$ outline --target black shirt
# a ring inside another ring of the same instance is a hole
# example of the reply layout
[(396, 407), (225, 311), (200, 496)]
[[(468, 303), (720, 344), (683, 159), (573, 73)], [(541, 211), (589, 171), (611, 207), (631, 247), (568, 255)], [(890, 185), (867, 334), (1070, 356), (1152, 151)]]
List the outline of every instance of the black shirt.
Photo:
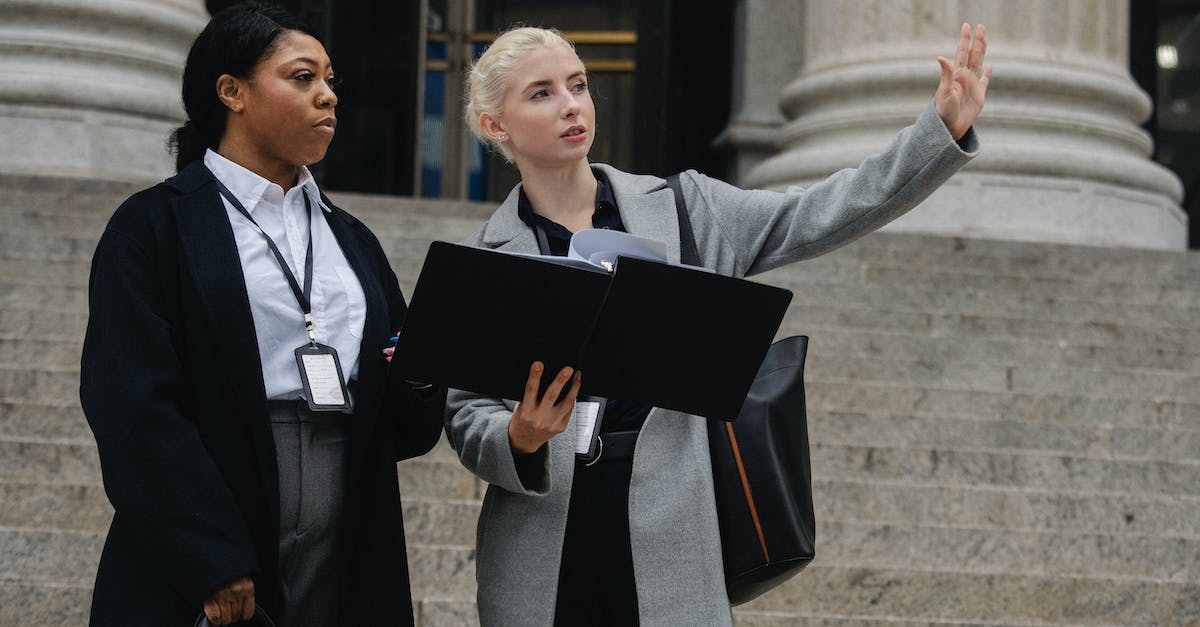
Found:
[[(535, 213), (522, 188), (518, 200), (518, 217), (536, 233), (539, 225), (544, 234), (549, 250), (541, 250), (542, 254), (566, 256), (572, 234), (566, 227)], [(640, 429), (651, 409), (650, 405), (609, 398), (607, 402), (601, 424), (601, 433)], [(603, 173), (592, 170), (598, 182), (592, 224), (594, 228), (610, 229), (622, 232), (626, 231), (619, 214), (614, 194)]]

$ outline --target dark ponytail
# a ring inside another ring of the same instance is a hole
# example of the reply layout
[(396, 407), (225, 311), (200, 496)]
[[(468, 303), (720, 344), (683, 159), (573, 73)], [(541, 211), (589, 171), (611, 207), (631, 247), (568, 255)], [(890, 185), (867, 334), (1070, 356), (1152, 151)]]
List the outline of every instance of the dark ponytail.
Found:
[(222, 74), (248, 79), (259, 62), (271, 53), (280, 36), (287, 30), (300, 31), (321, 40), (304, 21), (277, 6), (259, 2), (243, 2), (216, 13), (197, 38), (189, 51), (182, 78), (182, 99), (188, 121), (173, 132), (169, 140), (169, 147), (176, 157), (176, 172), (193, 161), (202, 159), (206, 149), (216, 149), (224, 133), (228, 110), (217, 97), (216, 82)]

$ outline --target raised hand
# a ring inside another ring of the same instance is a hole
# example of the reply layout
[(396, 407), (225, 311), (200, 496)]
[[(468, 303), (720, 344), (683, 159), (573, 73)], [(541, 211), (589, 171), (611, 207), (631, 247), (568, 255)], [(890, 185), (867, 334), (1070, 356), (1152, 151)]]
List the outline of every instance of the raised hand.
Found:
[(960, 139), (972, 125), (982, 110), (988, 85), (992, 72), (991, 66), (983, 63), (987, 47), (985, 27), (981, 24), (976, 26), (973, 39), (970, 25), (964, 22), (953, 63), (939, 55), (937, 60), (941, 68), (941, 77), (934, 99), (935, 109), (956, 141)]
[[(537, 398), (544, 365), (536, 360), (531, 366), (522, 401), (515, 408), (508, 429), (510, 444), (514, 451), (521, 454), (533, 453), (554, 436), (565, 431), (580, 387), (581, 373), (564, 366), (547, 388), (541, 399)], [(563, 400), (556, 402), (563, 388), (570, 380), (570, 387)]]

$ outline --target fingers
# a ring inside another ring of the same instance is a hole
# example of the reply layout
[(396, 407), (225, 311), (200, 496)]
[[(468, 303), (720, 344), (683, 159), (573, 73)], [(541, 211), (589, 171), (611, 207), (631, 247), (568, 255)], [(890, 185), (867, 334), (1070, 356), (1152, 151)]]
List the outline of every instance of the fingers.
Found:
[(232, 609), (232, 617), (231, 621), (248, 620), (253, 616), (254, 608), (254, 585), (252, 580), (248, 578), (244, 578), (234, 583), (232, 590), (233, 596)]
[(979, 82), (982, 90), (985, 94), (992, 75), (992, 67), (989, 65), (984, 67), (983, 74)]
[(971, 46), (969, 58), (966, 66), (978, 75), (981, 75), (984, 57), (986, 53), (987, 45), (985, 28), (983, 24), (977, 24), (973, 43)]
[(548, 401), (552, 405), (557, 405), (557, 401), (564, 385), (570, 380), (571, 376), (574, 372), (574, 369), (568, 366), (561, 369), (558, 374), (548, 387), (542, 400)]
[(536, 406), (538, 399), (538, 392), (540, 387), (541, 375), (545, 365), (539, 361), (535, 361), (531, 364), (529, 376), (527, 379), (523, 397), (521, 403), (529, 407)]
[(576, 371), (570, 388), (567, 395), (563, 400), (563, 404), (567, 406), (573, 406), (579, 393), (581, 386), (581, 371)]
[(204, 601), (203, 610), (208, 621), (213, 625), (219, 625), (223, 624), (221, 618), (222, 616), (219, 604), (214, 599), (210, 598), (211, 599)]
[(943, 83), (952, 80), (954, 69), (949, 60), (941, 56), (936, 58), (941, 70), (941, 79)]
[(956, 49), (955, 64), (956, 67), (967, 67), (970, 52), (971, 42), (971, 28), (969, 24), (965, 22), (961, 25), (960, 34), (960, 38)]

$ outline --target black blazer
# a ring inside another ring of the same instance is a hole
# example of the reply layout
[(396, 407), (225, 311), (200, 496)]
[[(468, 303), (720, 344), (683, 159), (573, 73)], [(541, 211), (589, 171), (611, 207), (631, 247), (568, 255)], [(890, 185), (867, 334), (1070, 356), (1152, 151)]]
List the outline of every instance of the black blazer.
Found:
[[(226, 583), (246, 574), (254, 576), (258, 604), (277, 617), (281, 603), (277, 566), (279, 511), (278, 474), (255, 332), (235, 239), (211, 172), (196, 161), (165, 182), (131, 196), (113, 215), (94, 252), (89, 287), (90, 315), (82, 354), (80, 395), (83, 409), (97, 440), (105, 488), (115, 512), (97, 572), (91, 615), (92, 625), (190, 625), (207, 597)], [(440, 437), (445, 390), (418, 393), (390, 373), (381, 352), (403, 320), (407, 306), (377, 238), (360, 222), (322, 198), (332, 210), (325, 218), (365, 291), (366, 312), (351, 438), (344, 511), (342, 624), (409, 625), (413, 623), (402, 518), (395, 462), (429, 452)]]

